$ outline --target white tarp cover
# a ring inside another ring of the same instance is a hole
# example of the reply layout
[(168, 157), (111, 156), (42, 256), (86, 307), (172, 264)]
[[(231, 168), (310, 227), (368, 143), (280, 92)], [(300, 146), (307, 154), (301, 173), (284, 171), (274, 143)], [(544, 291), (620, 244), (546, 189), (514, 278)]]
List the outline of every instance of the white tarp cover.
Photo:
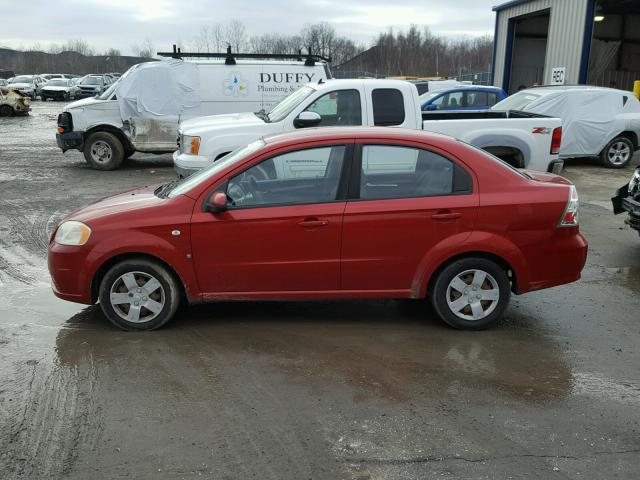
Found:
[(118, 101), (122, 120), (138, 117), (178, 116), (200, 108), (200, 102), (198, 94), (199, 86), (198, 68), (196, 64), (175, 59), (164, 59), (160, 61), (139, 64), (119, 80), (115, 90)]
[[(619, 117), (623, 110), (623, 92), (614, 90), (596, 89), (592, 90), (582, 89), (569, 89), (556, 94), (546, 95), (527, 106), (526, 110), (530, 112), (562, 118), (563, 131), (560, 155), (569, 157), (598, 155), (610, 140), (625, 129), (625, 120)], [(629, 98), (635, 100), (629, 91)]]

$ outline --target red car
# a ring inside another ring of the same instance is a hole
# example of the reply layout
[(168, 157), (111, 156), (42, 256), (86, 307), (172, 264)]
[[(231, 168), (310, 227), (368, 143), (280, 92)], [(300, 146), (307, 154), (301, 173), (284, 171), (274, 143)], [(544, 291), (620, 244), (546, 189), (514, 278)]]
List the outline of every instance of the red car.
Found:
[(157, 187), (146, 187), (101, 200), (66, 217), (52, 235), (49, 247), (49, 268), (57, 297), (89, 305), (99, 301), (106, 316), (119, 328), (150, 331), (170, 321), (179, 304), (232, 299), (264, 299), (429, 298), (439, 316), (454, 328), (479, 329), (495, 323), (505, 310), (511, 293), (521, 294), (578, 280), (587, 256), (587, 243), (578, 228), (578, 201), (576, 188), (561, 176), (516, 170), (483, 151), (449, 137), (417, 131), (386, 128), (322, 128), (297, 131), (260, 140), (230, 154), (195, 175)]

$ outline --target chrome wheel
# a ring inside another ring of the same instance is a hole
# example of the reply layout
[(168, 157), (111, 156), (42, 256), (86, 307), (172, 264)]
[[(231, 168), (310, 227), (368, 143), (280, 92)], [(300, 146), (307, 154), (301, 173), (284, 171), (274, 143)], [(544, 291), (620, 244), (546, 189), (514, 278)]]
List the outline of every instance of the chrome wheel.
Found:
[(607, 155), (609, 162), (614, 165), (622, 165), (628, 162), (631, 154), (631, 150), (629, 146), (624, 142), (616, 142), (610, 146)]
[(91, 145), (91, 155), (93, 160), (100, 163), (108, 163), (112, 159), (113, 153), (111, 146), (107, 142), (100, 140), (98, 140)]
[(137, 271), (126, 273), (117, 278), (111, 287), (110, 292), (110, 302), (113, 309), (121, 318), (129, 322), (136, 323), (142, 323), (150, 321), (157, 317), (163, 309), (166, 301), (165, 293), (161, 283), (154, 277), (147, 273)]
[(498, 283), (493, 276), (482, 270), (475, 270), (467, 270), (459, 274), (452, 279), (447, 288), (446, 295), (446, 301), (451, 312), (461, 319), (475, 321), (483, 319), (492, 313), (498, 305), (500, 298), (500, 292)]

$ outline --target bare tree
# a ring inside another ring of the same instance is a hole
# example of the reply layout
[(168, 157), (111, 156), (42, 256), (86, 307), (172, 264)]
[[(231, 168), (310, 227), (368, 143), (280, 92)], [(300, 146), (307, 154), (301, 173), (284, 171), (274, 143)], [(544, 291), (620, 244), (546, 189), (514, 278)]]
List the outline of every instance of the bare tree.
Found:
[(132, 49), (137, 56), (143, 58), (153, 58), (155, 54), (155, 49), (153, 44), (150, 38), (146, 37), (142, 44), (132, 45)]
[(240, 21), (236, 19), (232, 19), (229, 23), (226, 28), (226, 34), (225, 39), (232, 48), (233, 52), (241, 52), (242, 50), (246, 50), (247, 44), (247, 37), (246, 28), (244, 24)]

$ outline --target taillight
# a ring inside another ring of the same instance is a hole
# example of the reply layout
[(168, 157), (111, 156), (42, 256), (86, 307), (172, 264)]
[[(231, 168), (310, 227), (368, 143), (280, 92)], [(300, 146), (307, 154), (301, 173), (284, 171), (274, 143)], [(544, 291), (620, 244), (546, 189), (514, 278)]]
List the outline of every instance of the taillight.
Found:
[(551, 141), (550, 154), (555, 155), (559, 154), (560, 149), (561, 145), (562, 135), (562, 127), (558, 127), (553, 130)]
[(562, 227), (570, 227), (578, 225), (578, 219), (579, 203), (577, 190), (574, 185), (570, 185), (569, 196), (566, 209), (562, 217), (559, 225)]

